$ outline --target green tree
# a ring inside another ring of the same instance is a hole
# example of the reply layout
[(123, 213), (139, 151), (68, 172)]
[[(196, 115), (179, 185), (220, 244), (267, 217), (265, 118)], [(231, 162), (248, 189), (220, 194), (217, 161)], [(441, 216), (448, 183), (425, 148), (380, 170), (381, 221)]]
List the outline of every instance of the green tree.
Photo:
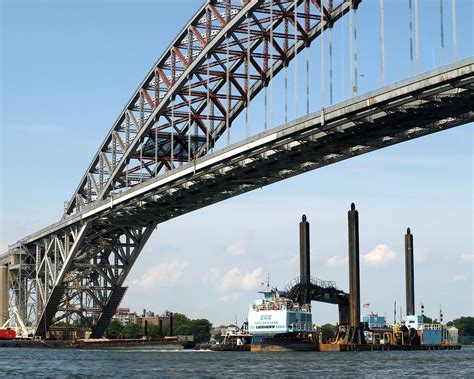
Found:
[(73, 323), (74, 326), (89, 326), (93, 325), (94, 321), (93, 317), (81, 317), (79, 318), (74, 320)]
[(159, 337), (159, 328), (158, 326), (154, 324), (148, 323), (148, 337), (152, 338), (156, 338)]
[(137, 324), (133, 323), (128, 323), (123, 329), (122, 333), (123, 333), (125, 339), (135, 339), (140, 337), (143, 333), (141, 326)]
[(193, 333), (192, 325), (191, 322), (189, 322), (185, 324), (184, 323), (180, 323), (178, 326), (174, 327), (174, 335), (192, 335)]
[(325, 342), (332, 338), (335, 338), (338, 330), (338, 326), (337, 325), (329, 324), (325, 324), (321, 326), (322, 341)]
[(173, 329), (175, 335), (178, 334), (184, 334), (179, 332), (178, 332), (182, 326), (188, 325), (190, 321), (184, 314), (178, 313), (174, 313), (173, 316)]
[[(173, 335), (193, 335), (196, 342), (204, 342), (209, 341), (211, 336), (211, 332), (212, 324), (208, 320), (204, 319), (200, 319), (192, 320), (187, 317), (184, 314), (176, 313), (173, 316)], [(167, 332), (170, 329), (166, 328)]]
[(458, 330), (459, 336), (474, 336), (474, 317), (461, 317), (459, 318), (454, 320), (447, 323), (448, 326), (454, 326), (459, 329)]
[(425, 315), (422, 315), (423, 319), (423, 323), (428, 324), (439, 324), (439, 322), (435, 319), (433, 319)]
[(191, 323), (191, 333), (194, 337), (195, 342), (205, 342), (210, 341), (212, 324), (206, 319), (198, 319), (196, 320), (192, 320)]
[(112, 320), (109, 324), (108, 328), (106, 330), (106, 336), (111, 339), (116, 339), (118, 335), (119, 334), (123, 331), (124, 327), (120, 322), (116, 320)]

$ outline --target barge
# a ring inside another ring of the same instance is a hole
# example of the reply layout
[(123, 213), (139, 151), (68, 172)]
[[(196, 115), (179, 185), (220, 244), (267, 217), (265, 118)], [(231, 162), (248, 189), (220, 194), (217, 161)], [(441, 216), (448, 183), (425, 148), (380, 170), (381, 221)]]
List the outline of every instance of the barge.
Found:
[(249, 331), (252, 335), (250, 350), (254, 352), (295, 351), (318, 351), (318, 335), (313, 325), (312, 321), (311, 304), (305, 304), (301, 305), (286, 297), (286, 292), (279, 292), (277, 288), (261, 292), (263, 299), (257, 299), (254, 303), (250, 304), (248, 316)]

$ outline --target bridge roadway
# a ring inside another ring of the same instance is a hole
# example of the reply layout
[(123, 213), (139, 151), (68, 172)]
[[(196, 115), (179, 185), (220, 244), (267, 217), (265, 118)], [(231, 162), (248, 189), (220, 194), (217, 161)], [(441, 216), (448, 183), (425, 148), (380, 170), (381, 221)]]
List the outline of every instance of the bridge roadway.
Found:
[[(103, 222), (131, 217), (148, 220), (147, 213), (158, 206), (159, 213), (151, 212), (155, 221), (162, 222), (189, 212), (289, 177), (368, 152), (474, 121), (473, 92), (474, 84), (474, 57), (379, 89), (311, 114), (220, 150), (144, 183), (127, 192), (112, 196), (104, 201), (85, 206), (80, 213), (66, 218), (20, 240), (12, 248), (31, 243), (73, 224), (95, 218)], [(0, 264), (4, 264), (8, 252), (0, 256)]]
[[(38, 335), (44, 335), (58, 310), (69, 316), (75, 313), (84, 318), (79, 305), (71, 306), (73, 297), (81, 293), (89, 293), (97, 287), (92, 303), (102, 303), (101, 307), (83, 307), (98, 315), (94, 336), (101, 334), (126, 290), (121, 286), (133, 263), (157, 224), (189, 212), (296, 175), (375, 150), (474, 121), (474, 59), (470, 58), (382, 88), (314, 113), (209, 154), (179, 168), (135, 186), (131, 190), (85, 206), (79, 213), (67, 216), (60, 221), (22, 239), (0, 257), (0, 265), (9, 264), (11, 272), (20, 261), (26, 262), (31, 280), (37, 270), (46, 271), (42, 284), (50, 289), (42, 293), (28, 294), (42, 300), (43, 308), (37, 304)], [(115, 248), (115, 259), (111, 262), (108, 255), (86, 254), (79, 258), (83, 244), (95, 244), (97, 250), (104, 246), (121, 245), (121, 253)], [(26, 319), (32, 317), (27, 311), (28, 296), (24, 294), (20, 306)], [(91, 272), (103, 262), (100, 281), (90, 279)], [(53, 262), (48, 256), (53, 244), (61, 257)], [(74, 288), (76, 293), (64, 299), (65, 288)], [(89, 290), (83, 280), (88, 275)], [(56, 241), (61, 236), (62, 245)], [(70, 304), (61, 308), (60, 304)], [(110, 233), (115, 230), (114, 238)]]

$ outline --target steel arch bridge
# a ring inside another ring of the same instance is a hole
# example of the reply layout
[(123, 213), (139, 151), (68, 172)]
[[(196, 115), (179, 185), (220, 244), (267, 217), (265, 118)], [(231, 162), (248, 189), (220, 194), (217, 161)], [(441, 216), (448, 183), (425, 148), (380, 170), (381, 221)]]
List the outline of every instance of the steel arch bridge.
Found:
[(124, 281), (143, 247), (158, 224), (177, 216), (222, 200), (343, 159), (472, 121), (473, 85), (474, 77), (472, 59), (399, 83), (310, 115), (253, 137), (247, 132), (246, 140), (213, 152), (218, 140), (227, 138), (237, 117), (248, 108), (250, 103), (290, 62), (325, 30), (360, 4), (359, 0), (328, 1), (326, 6), (319, 0), (207, 0), (155, 64), (118, 117), (98, 150), (66, 208), (63, 218), (59, 222), (21, 240), (0, 258), (0, 263), (9, 265), (12, 302), (16, 304), (21, 317), (35, 325), (38, 337), (60, 330), (74, 331), (76, 336), (86, 330), (92, 331), (91, 337), (101, 337), (125, 293)]

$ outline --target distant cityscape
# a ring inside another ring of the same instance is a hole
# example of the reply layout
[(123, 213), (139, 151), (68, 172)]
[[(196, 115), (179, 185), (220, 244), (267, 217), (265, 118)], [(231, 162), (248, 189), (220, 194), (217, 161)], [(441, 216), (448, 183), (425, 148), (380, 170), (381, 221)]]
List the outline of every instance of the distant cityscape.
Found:
[(132, 323), (140, 325), (141, 327), (145, 327), (145, 323), (156, 325), (159, 326), (161, 321), (162, 326), (166, 326), (170, 324), (170, 319), (171, 313), (167, 310), (161, 315), (155, 315), (155, 312), (145, 309), (143, 311), (140, 315), (135, 312), (132, 312), (130, 308), (117, 308), (115, 313), (112, 319), (118, 321), (120, 324), (125, 325)]
[[(162, 315), (157, 315), (154, 311), (143, 309), (141, 315), (127, 307), (116, 308), (115, 313), (111, 319), (117, 321), (122, 325), (125, 326), (129, 324), (137, 324), (143, 329), (145, 328), (145, 324), (151, 325), (155, 325), (159, 327), (161, 321), (161, 328), (169, 327), (170, 323), (170, 319), (173, 313), (167, 310)], [(238, 325), (234, 324), (228, 324), (230, 325), (211, 326), (210, 331), (211, 336), (211, 341), (221, 340), (223, 336), (230, 333), (238, 328)]]

